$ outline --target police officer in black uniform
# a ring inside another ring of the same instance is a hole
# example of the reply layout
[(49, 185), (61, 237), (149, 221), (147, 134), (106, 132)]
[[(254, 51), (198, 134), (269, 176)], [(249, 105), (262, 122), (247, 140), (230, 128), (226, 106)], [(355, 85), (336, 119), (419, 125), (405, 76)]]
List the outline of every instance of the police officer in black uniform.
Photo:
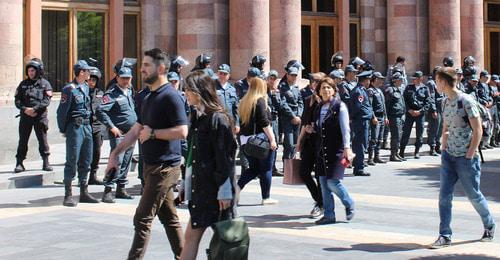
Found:
[(368, 150), (368, 165), (374, 165), (377, 163), (385, 164), (383, 163), (387, 163), (381, 159), (379, 155), (384, 129), (388, 122), (385, 104), (385, 99), (384, 94), (381, 88), (383, 87), (385, 77), (379, 72), (374, 72), (371, 81), (370, 87), (367, 91), (369, 98), (369, 100), (373, 110), (374, 116), (371, 121), (370, 128), (370, 138)]
[(49, 162), (49, 146), (47, 140), (48, 121), (47, 112), (47, 107), (49, 106), (52, 95), (52, 88), (49, 82), (43, 78), (44, 67), (42, 62), (39, 58), (34, 58), (29, 61), (26, 66), (25, 71), (27, 78), (20, 83), (16, 90), (15, 99), (15, 105), (20, 111), (19, 136), (19, 140), (16, 158), (16, 166), (13, 172), (18, 173), (26, 170), (22, 162), (26, 157), (28, 149), (28, 142), (33, 128), (39, 143), (39, 152), (43, 160), (42, 170), (47, 171), (53, 170)]
[(493, 74), (488, 84), (490, 88), (490, 92), (493, 99), (493, 105), (491, 109), (492, 123), (492, 134), (490, 142), (490, 146), (497, 148), (500, 147), (497, 137), (500, 130), (500, 122), (498, 106), (500, 103), (500, 93), (498, 88), (498, 84), (500, 81), (499, 75)]
[(210, 55), (206, 54), (201, 54), (196, 58), (195, 65), (191, 71), (202, 70), (206, 73), (211, 77), (214, 77), (215, 74), (211, 67), (211, 63), (212, 59)]
[(99, 87), (98, 85), (102, 77), (100, 70), (96, 67), (91, 67), (90, 72), (90, 77), (87, 81), (89, 88), (89, 92), (92, 105), (92, 127), (93, 149), (91, 166), (88, 183), (90, 185), (101, 185), (103, 184), (102, 180), (98, 179), (97, 176), (98, 167), (101, 153), (101, 149), (103, 142), (103, 131), (104, 127), (97, 117), (96, 113), (97, 107), (101, 104), (104, 93)]
[[(427, 116), (429, 124), (427, 129), (428, 143), (430, 150), (429, 154), (432, 156), (437, 156), (437, 154), (441, 154), (441, 146), (442, 124), (443, 109), (442, 104), (444, 100), (444, 96), (442, 93), (438, 92), (436, 88), (435, 75), (437, 71), (440, 67), (438, 66), (434, 68), (432, 78), (428, 80), (427, 85), (434, 101), (430, 108)], [(443, 63), (450, 66), (449, 61), (445, 60)], [(450, 64), (453, 65), (453, 63)]]
[(392, 84), (384, 90), (385, 99), (390, 131), (391, 135), (390, 150), (391, 150), (390, 161), (399, 162), (407, 159), (399, 157), (398, 152), (403, 122), (402, 119), (405, 113), (405, 104), (403, 98), (403, 93), (402, 89), (403, 81), (403, 77), (401, 73), (397, 72), (391, 76), (392, 80)]
[(416, 71), (413, 76), (413, 84), (406, 87), (403, 93), (406, 109), (405, 120), (403, 128), (403, 133), (400, 146), (399, 157), (404, 158), (405, 149), (409, 141), (414, 122), (416, 123), (416, 138), (414, 156), (416, 160), (420, 158), (419, 150), (423, 143), (424, 117), (434, 104), (428, 87), (422, 83), (423, 73), (420, 71)]
[[(271, 114), (272, 118), (271, 123), (273, 130), (274, 135), (278, 137), (279, 131), (279, 118), (280, 112), (282, 108), (280, 92), (279, 92), (277, 83), (278, 77), (278, 72), (275, 70), (270, 70), (267, 76), (266, 81), (268, 89), (268, 106), (271, 110)], [(273, 176), (281, 176), (276, 166), (276, 155), (273, 165)]]
[(267, 60), (268, 59), (264, 56), (259, 54), (259, 55), (254, 56), (250, 62), (250, 66), (253, 67), (257, 68), (261, 71), (261, 75), (264, 76), (266, 74), (264, 70), (264, 65)]

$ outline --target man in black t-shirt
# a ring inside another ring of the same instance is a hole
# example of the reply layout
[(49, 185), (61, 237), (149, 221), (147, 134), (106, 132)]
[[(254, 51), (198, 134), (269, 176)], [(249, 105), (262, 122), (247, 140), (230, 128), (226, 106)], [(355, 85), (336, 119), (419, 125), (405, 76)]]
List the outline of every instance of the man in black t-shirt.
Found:
[(129, 252), (128, 259), (140, 259), (144, 257), (151, 230), (151, 224), (157, 214), (166, 231), (175, 259), (179, 259), (183, 246), (182, 230), (174, 203), (174, 195), (173, 190), (180, 176), (181, 152), (181, 139), (187, 138), (188, 128), (188, 122), (182, 98), (179, 92), (168, 83), (167, 75), (170, 64), (170, 60), (165, 52), (155, 48), (145, 52), (142, 62), (141, 71), (145, 83), (149, 85), (151, 92), (143, 101), (140, 115), (137, 122), (125, 136), (123, 141), (118, 145), (110, 155), (106, 173), (112, 178), (111, 170), (118, 170), (118, 155), (139, 140), (142, 145), (142, 150), (144, 158), (144, 176), (145, 184), (143, 193), (134, 217), (135, 234), (132, 246)]

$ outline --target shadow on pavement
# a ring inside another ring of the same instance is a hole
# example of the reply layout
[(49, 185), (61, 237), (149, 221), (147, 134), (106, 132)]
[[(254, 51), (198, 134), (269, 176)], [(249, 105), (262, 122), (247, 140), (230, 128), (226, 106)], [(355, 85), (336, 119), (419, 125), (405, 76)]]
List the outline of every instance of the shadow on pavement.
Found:
[(500, 259), (500, 258), (490, 256), (482, 255), (462, 254), (446, 254), (448, 255), (432, 256), (413, 258), (410, 259), (412, 260), (418, 260), (437, 259), (442, 259), (440, 260), (447, 259), (456, 259), (479, 260), (483, 260)]
[[(304, 230), (315, 225), (313, 220), (309, 218), (309, 215), (301, 215), (293, 216), (274, 214), (269, 215), (253, 216), (242, 216), (247, 222), (249, 227), (264, 228), (274, 228), (293, 229), (297, 229)], [(300, 219), (310, 219), (310, 222), (289, 221), (292, 220), (298, 220)]]
[[(42, 207), (61, 206), (64, 198), (64, 190), (65, 189), (61, 188), (61, 196), (56, 196), (45, 198), (33, 200), (29, 200), (27, 204), (21, 203), (10, 203), (0, 204), (0, 209), (5, 208), (31, 208)], [(92, 196), (100, 201), (102, 196), (103, 192), (89, 192)], [(73, 197), (77, 202), (79, 198), (78, 187), (73, 187)], [(49, 188), (59, 187), (61, 186), (53, 186)]]
[(352, 251), (352, 250), (368, 252), (373, 253), (381, 253), (400, 252), (416, 250), (426, 248), (426, 246), (420, 244), (410, 243), (396, 243), (392, 244), (374, 243), (364, 243), (362, 244), (355, 244), (348, 248), (342, 247), (338, 247), (324, 248), (323, 250), (331, 252), (337, 252)]

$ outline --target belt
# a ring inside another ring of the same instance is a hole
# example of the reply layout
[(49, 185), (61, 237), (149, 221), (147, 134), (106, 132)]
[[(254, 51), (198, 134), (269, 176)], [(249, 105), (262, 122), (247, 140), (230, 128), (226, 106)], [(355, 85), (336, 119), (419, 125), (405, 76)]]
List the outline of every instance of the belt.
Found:
[(78, 117), (74, 117), (76, 118), (73, 118), (74, 123), (78, 125), (86, 125), (90, 124), (90, 119), (88, 118)]

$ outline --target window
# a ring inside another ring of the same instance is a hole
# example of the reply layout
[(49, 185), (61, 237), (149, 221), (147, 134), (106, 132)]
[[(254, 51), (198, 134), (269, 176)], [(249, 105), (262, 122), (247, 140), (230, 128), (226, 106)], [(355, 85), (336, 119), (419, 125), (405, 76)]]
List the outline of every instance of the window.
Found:
[[(78, 60), (86, 60), (91, 66), (95, 66), (101, 70), (101, 74), (104, 75), (104, 61), (105, 57), (104, 48), (104, 19), (104, 13), (92, 12), (77, 12), (77, 44), (78, 48), (77, 57)], [(98, 87), (103, 88), (104, 86), (103, 82), (104, 78), (99, 81)], [(89, 62), (90, 58), (97, 60), (96, 64)]]
[(350, 36), (349, 42), (351, 43), (350, 46), (350, 55), (351, 57), (360, 56), (359, 49), (359, 45), (358, 47), (359, 41), (359, 31), (358, 33), (359, 27), (357, 23), (350, 23), (349, 31), (350, 35)]
[(301, 0), (301, 10), (303, 11), (312, 12), (313, 10), (312, 1), (314, 0)]
[(333, 0), (317, 0), (317, 12), (323, 12), (334, 13), (335, 11), (335, 1)]
[(358, 0), (349, 0), (349, 13), (352, 15), (357, 15), (358, 13)]
[(311, 53), (311, 26), (309, 25), (302, 25), (302, 43), (301, 47), (302, 49), (301, 55), (302, 53), (302, 64), (303, 64), (305, 68), (303, 71), (302, 75), (305, 76), (310, 74), (311, 72), (311, 62), (312, 58)]
[(319, 71), (323, 72), (327, 74), (331, 71), (331, 58), (334, 53), (334, 26), (329, 26), (319, 25), (319, 38), (318, 42), (319, 46), (318, 45), (319, 51)]
[(138, 64), (135, 65), (135, 69), (133, 71), (133, 76), (132, 83), (134, 87), (138, 90), (140, 89), (139, 82), (138, 74), (139, 76), (138, 70), (140, 66), (139, 60), (140, 56), (139, 51), (139, 45), (138, 41), (139, 37), (138, 28), (138, 19), (139, 21), (138, 15), (134, 14), (125, 14), (124, 17), (123, 53), (125, 57), (138, 59)]
[(489, 22), (500, 22), (500, 3), (488, 3), (487, 6), (487, 18)]
[(61, 91), (65, 84), (69, 81), (70, 77), (69, 65), (70, 57), (69, 52), (70, 26), (69, 11), (62, 11), (42, 10), (42, 58), (44, 62), (45, 70), (45, 75), (55, 91)]

